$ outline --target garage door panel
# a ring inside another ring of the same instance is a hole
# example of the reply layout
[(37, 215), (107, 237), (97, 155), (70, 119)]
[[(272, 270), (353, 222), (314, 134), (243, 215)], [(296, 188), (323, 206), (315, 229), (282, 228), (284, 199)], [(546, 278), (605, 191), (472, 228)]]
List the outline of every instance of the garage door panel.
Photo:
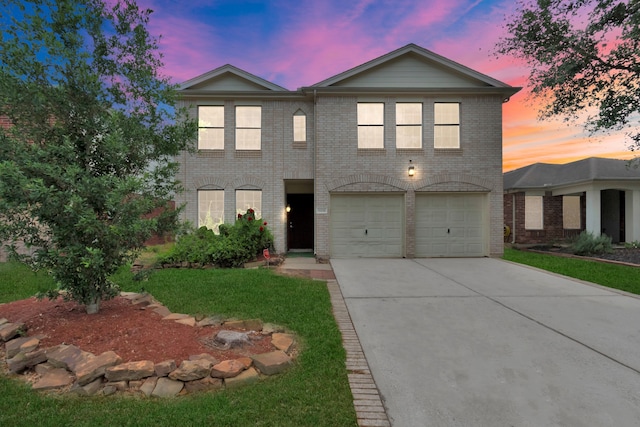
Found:
[(474, 256), (486, 256), (486, 223), (486, 194), (449, 194), (416, 194), (416, 256), (435, 257)]
[(401, 257), (404, 252), (403, 236), (404, 232), (404, 196), (400, 194), (386, 195), (365, 195), (352, 194), (348, 195), (332, 195), (331, 200), (330, 224), (331, 228), (331, 257)]

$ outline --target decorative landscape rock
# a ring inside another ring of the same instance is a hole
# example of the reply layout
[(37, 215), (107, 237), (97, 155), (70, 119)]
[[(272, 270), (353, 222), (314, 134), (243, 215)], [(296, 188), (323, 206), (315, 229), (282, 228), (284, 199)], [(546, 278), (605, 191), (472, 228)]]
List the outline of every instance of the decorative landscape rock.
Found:
[(117, 366), (108, 367), (105, 372), (105, 378), (110, 381), (114, 382), (119, 381), (125, 381), (136, 380), (152, 376), (155, 372), (155, 366), (153, 362), (148, 360), (144, 361), (130, 362), (116, 365)]
[(10, 323), (8, 322), (0, 325), (0, 340), (5, 342), (10, 340), (19, 335), (24, 328), (24, 323)]
[(236, 376), (246, 369), (245, 364), (239, 361), (235, 360), (227, 360), (213, 366), (211, 369), (210, 376), (214, 378), (230, 378)]
[(187, 360), (183, 361), (178, 368), (169, 374), (169, 378), (173, 380), (190, 381), (202, 379), (210, 374), (211, 364), (208, 360), (200, 359), (195, 361)]
[(184, 384), (182, 381), (178, 381), (163, 377), (158, 379), (155, 387), (151, 395), (162, 398), (173, 397), (177, 395), (183, 390)]
[(73, 377), (66, 369), (60, 368), (56, 368), (47, 373), (38, 380), (33, 386), (33, 390), (47, 390), (65, 387), (70, 385), (73, 381)]
[(225, 349), (230, 348), (236, 348), (244, 346), (246, 344), (250, 346), (251, 342), (247, 333), (240, 332), (228, 330), (220, 330), (213, 340)]
[[(180, 394), (203, 392), (231, 388), (254, 383), (259, 380), (261, 374), (272, 375), (286, 369), (293, 362), (285, 352), (290, 350), (295, 340), (294, 335), (274, 333), (285, 329), (274, 325), (264, 324), (256, 319), (223, 323), (227, 327), (232, 324), (239, 329), (251, 330), (272, 337), (272, 346), (278, 350), (262, 355), (219, 361), (209, 353), (192, 355), (177, 367), (175, 360), (168, 360), (155, 364), (151, 361), (137, 361), (122, 363), (122, 359), (111, 350), (96, 356), (73, 345), (62, 344), (49, 348), (39, 348), (40, 342), (38, 337), (20, 336), (24, 331), (24, 324), (14, 324), (5, 319), (0, 319), (0, 350), (4, 349), (4, 360), (10, 373), (17, 373), (30, 369), (31, 374), (22, 378), (33, 378), (33, 390), (53, 390), (74, 393), (80, 396), (109, 395), (116, 393), (137, 393), (149, 397), (172, 397)], [(159, 310), (166, 320), (186, 323), (194, 327), (220, 326), (223, 322), (221, 316), (199, 317), (200, 323), (194, 317), (182, 314), (172, 314), (148, 294), (122, 293), (125, 297), (142, 309)], [(218, 348), (240, 347), (251, 344), (252, 333), (224, 329), (211, 339)]]
[(254, 364), (260, 371), (262, 373), (266, 375), (272, 375), (280, 373), (289, 367), (292, 362), (290, 357), (282, 351), (278, 350), (273, 352), (256, 355), (252, 357)]

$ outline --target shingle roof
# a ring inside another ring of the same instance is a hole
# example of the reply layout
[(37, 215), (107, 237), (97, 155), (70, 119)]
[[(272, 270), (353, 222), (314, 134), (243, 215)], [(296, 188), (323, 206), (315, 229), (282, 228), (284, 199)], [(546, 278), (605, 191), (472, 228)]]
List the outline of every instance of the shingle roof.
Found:
[(503, 174), (504, 191), (509, 190), (556, 187), (598, 180), (640, 180), (640, 170), (635, 163), (631, 163), (627, 160), (607, 159), (593, 157), (566, 164), (555, 164), (537, 163)]

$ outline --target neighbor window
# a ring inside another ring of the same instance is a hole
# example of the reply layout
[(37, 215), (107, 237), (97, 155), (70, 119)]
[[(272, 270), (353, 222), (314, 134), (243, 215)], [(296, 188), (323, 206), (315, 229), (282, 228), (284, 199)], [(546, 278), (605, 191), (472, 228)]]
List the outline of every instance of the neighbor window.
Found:
[(444, 149), (449, 148), (460, 148), (460, 103), (434, 103), (434, 148), (440, 148)]
[(220, 150), (224, 149), (224, 106), (198, 106), (198, 149)]
[(236, 106), (236, 150), (261, 150), (261, 106)]
[(262, 190), (236, 190), (236, 214), (245, 214), (249, 208), (254, 210), (256, 218), (261, 218)]
[(539, 230), (543, 229), (543, 196), (525, 196), (525, 228), (532, 230)]
[(357, 103), (357, 110), (358, 136), (358, 149), (371, 149), (384, 148), (384, 103)]
[(294, 114), (293, 119), (293, 142), (306, 142), (306, 115), (300, 110)]
[(581, 229), (581, 219), (580, 200), (580, 196), (563, 196), (563, 229)]
[(224, 190), (198, 190), (198, 227), (206, 227), (213, 230), (216, 233), (220, 232), (218, 226), (224, 222)]
[(396, 148), (422, 148), (422, 103), (396, 103)]

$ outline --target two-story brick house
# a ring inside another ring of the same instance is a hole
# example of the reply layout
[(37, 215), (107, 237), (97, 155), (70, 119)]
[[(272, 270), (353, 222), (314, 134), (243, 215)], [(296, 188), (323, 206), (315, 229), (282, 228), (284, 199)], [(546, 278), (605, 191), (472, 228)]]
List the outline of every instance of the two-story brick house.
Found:
[(182, 101), (199, 121), (198, 153), (182, 153), (180, 178), (187, 191), (178, 202), (188, 203), (183, 217), (198, 226), (216, 227), (220, 222), (234, 222), (238, 212), (254, 207), (273, 230), (277, 252), (298, 249), (312, 249), (318, 258), (341, 257), (398, 257), (495, 256), (503, 253), (502, 106), (518, 89), (411, 44), (316, 84), (292, 92), (228, 64), (181, 84)]

